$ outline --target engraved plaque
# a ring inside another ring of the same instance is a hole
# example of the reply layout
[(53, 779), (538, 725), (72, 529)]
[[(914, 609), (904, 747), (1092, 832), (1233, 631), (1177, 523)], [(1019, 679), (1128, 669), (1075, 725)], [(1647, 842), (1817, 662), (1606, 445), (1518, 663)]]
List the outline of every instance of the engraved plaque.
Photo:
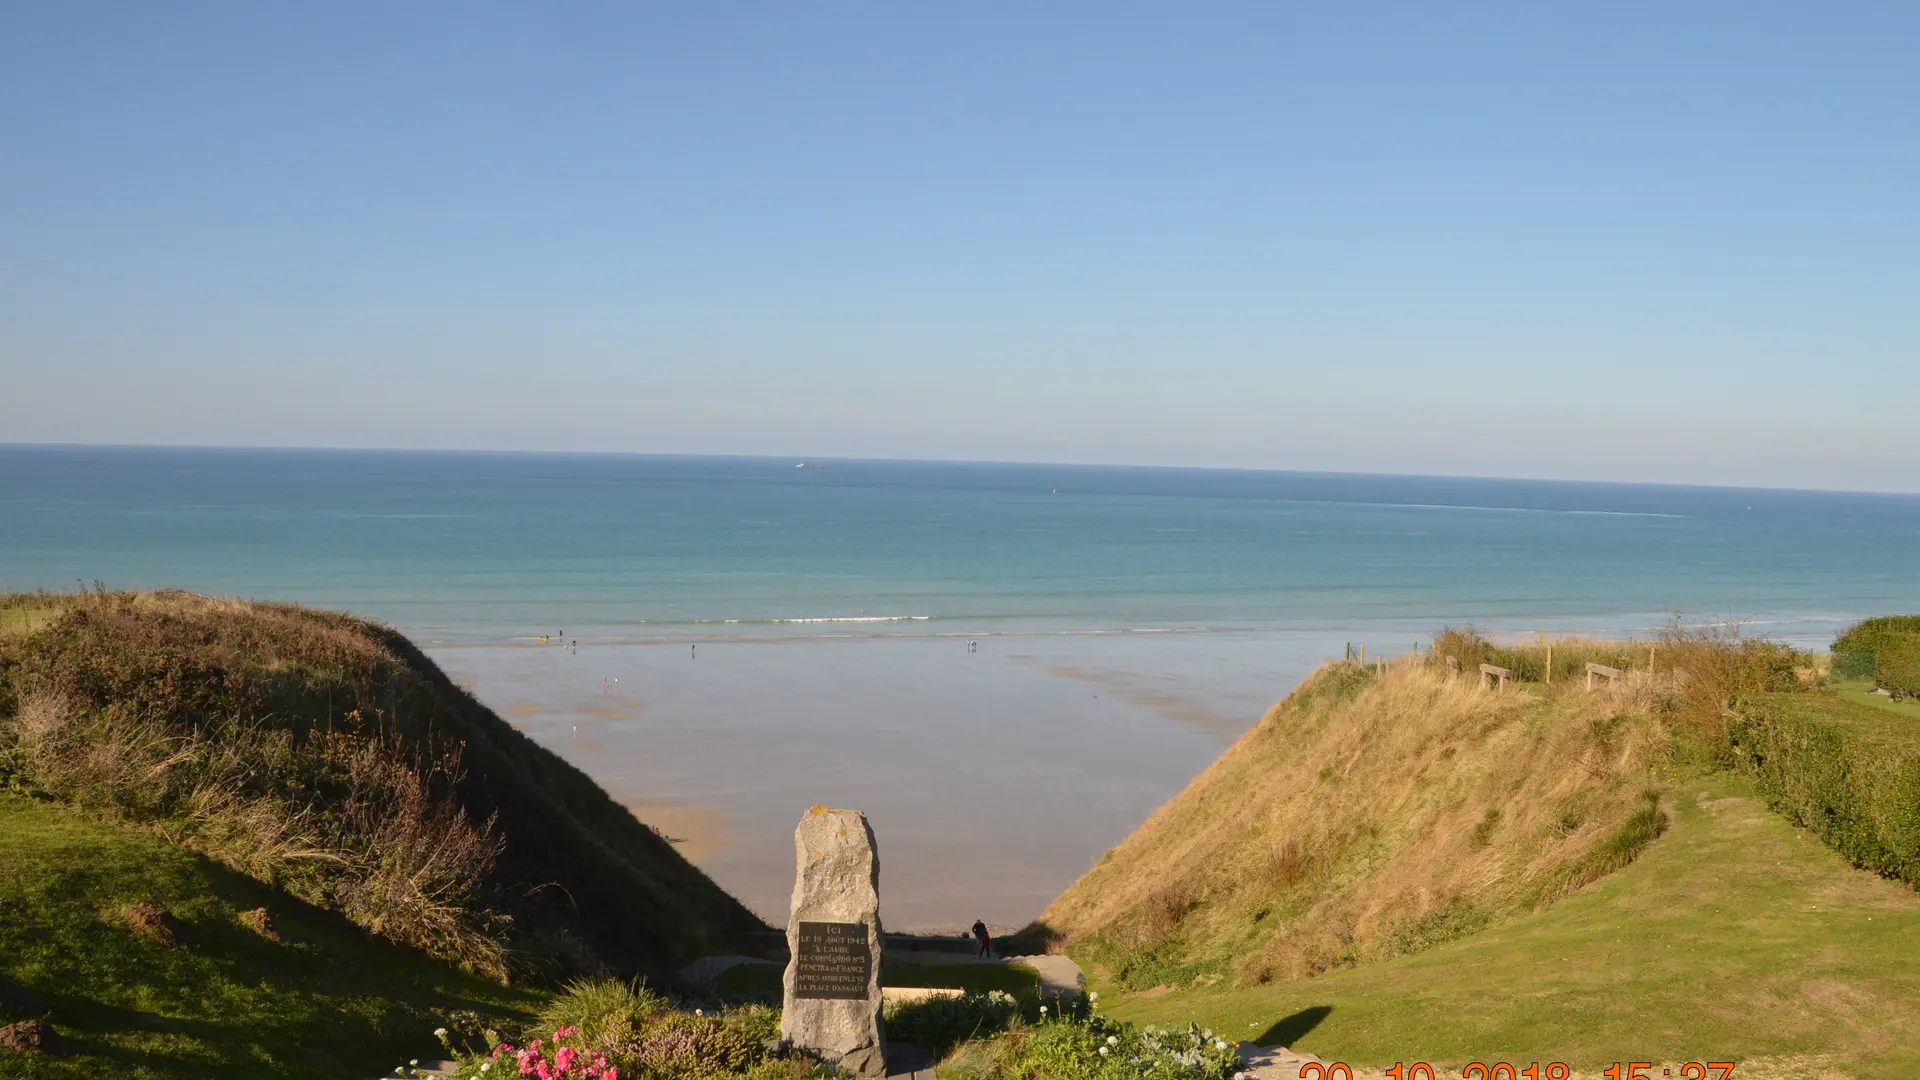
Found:
[(805, 999), (861, 1000), (868, 998), (872, 959), (868, 941), (868, 929), (865, 923), (815, 922), (802, 921), (799, 926), (794, 992), (795, 997)]

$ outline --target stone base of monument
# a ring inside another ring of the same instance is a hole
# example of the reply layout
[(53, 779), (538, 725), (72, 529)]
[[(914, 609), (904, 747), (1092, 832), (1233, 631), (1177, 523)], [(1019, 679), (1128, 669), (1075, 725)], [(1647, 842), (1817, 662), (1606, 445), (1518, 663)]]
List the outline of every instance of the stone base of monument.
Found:
[(889, 1075), (884, 1049), (877, 1046), (868, 1046), (841, 1055), (835, 1063), (838, 1068), (852, 1075), (863, 1079), (882, 1080)]

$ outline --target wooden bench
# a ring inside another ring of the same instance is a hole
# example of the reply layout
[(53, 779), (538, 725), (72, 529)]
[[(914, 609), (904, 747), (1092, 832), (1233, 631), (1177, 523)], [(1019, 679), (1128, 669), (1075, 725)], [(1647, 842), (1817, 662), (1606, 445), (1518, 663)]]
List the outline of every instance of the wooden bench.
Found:
[(1586, 686), (1588, 690), (1592, 690), (1594, 676), (1599, 675), (1607, 678), (1610, 683), (1622, 677), (1624, 673), (1621, 669), (1610, 667), (1589, 661), (1585, 666), (1586, 676)]
[(1501, 691), (1514, 677), (1513, 670), (1486, 663), (1481, 663), (1480, 668), (1482, 679), (1482, 686), (1488, 686)]

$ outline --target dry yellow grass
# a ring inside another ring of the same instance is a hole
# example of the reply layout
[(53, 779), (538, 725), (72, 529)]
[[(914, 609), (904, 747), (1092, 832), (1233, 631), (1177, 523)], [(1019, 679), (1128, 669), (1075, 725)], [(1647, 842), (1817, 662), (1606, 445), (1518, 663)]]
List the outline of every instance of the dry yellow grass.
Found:
[(416, 646), (389, 628), (343, 614), (178, 592), (116, 593), (0, 595), (0, 613), (29, 612), (0, 635), (0, 785), (21, 784), (97, 814), (135, 823), (348, 918), (376, 933), (489, 971), (547, 977), (612, 968), (659, 977), (705, 951), (728, 949), (762, 924), (578, 770), (536, 745), (450, 681)]
[(1509, 914), (1540, 907), (1629, 861), (1665, 820), (1649, 799), (1649, 768), (1668, 756), (1668, 718), (1678, 699), (1673, 677), (1642, 669), (1590, 691), (1574, 680), (1495, 692), (1431, 659), (1367, 668), (1341, 662), (1323, 667), (1188, 787), (1049, 907), (1039, 921), (1048, 932), (1063, 935), (1126, 986), (1227, 979), (1244, 984), (1303, 977), (1341, 966), (1420, 950)]

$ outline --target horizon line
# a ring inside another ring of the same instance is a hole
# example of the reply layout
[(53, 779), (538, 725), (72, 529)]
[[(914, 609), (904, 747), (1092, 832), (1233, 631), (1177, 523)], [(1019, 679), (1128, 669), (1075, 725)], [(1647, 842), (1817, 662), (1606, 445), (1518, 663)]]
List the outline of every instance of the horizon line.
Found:
[(24, 442), (0, 440), (0, 449), (177, 450), (302, 453), (649, 458), (937, 465), (986, 465), (1208, 473), (1245, 473), (1302, 476), (1387, 478), (1421, 480), (1456, 480), (1698, 490), (1808, 494), (1860, 495), (1899, 498), (1920, 498), (1920, 492), (1838, 488), (1787, 487), (1559, 477), (1282, 468), (1265, 466), (1181, 465), (1102, 461), (1045, 461), (1009, 458), (941, 458), (663, 451), (469, 448), (382, 446), (334, 446), (219, 443), (144, 443)]

